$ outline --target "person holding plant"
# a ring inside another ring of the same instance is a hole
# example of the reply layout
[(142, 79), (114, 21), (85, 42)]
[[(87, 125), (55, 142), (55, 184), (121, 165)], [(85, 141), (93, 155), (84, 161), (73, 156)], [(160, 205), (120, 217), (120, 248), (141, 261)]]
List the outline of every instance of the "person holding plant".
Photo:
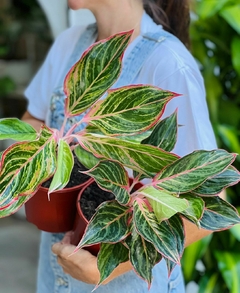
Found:
[[(75, 26), (63, 32), (54, 43), (43, 65), (25, 92), (29, 102), (28, 110), (24, 115), (22, 119), (28, 122), (38, 129), (43, 121), (52, 127), (60, 129), (63, 118), (64, 96), (62, 87), (64, 78), (71, 67), (86, 49), (95, 42), (105, 39), (117, 33), (134, 29), (131, 41), (124, 55), (123, 62), (123, 69), (119, 79), (112, 88), (132, 84), (149, 84), (181, 94), (168, 103), (164, 116), (168, 116), (178, 109), (178, 120), (179, 128), (178, 139), (173, 152), (181, 156), (185, 155), (197, 149), (211, 150), (216, 148), (216, 143), (208, 115), (203, 80), (196, 63), (187, 48), (189, 44), (188, 30), (189, 22), (189, 5), (188, 0), (123, 0), (119, 1), (107, 0), (68, 0), (69, 7), (75, 10), (83, 8), (90, 9), (96, 18), (96, 24), (85, 27)], [(97, 266), (97, 258), (83, 248), (73, 254), (76, 247), (70, 244), (71, 232), (64, 235), (42, 232), (38, 276), (37, 293), (67, 292), (76, 293), (88, 293), (92, 291), (99, 280), (99, 272)], [(169, 278), (166, 264), (163, 260), (153, 268), (153, 280), (151, 288), (133, 272), (130, 262), (123, 263), (117, 267), (104, 284), (97, 289), (98, 293), (116, 292), (138, 293), (143, 292), (180, 293), (184, 292), (184, 284), (180, 267), (176, 266)], [(210, 233), (205, 230), (200, 230), (188, 222), (185, 222), (186, 246)]]

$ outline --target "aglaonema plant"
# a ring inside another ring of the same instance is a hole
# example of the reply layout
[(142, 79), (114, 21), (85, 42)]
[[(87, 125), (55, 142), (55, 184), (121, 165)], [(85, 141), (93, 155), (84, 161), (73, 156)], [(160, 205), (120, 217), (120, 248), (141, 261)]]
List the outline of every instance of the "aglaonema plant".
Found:
[[(163, 258), (167, 261), (169, 272), (179, 263), (184, 249), (184, 240), (185, 236), (183, 218), (187, 219), (201, 228), (219, 231), (240, 222), (240, 218), (235, 208), (218, 196), (221, 191), (229, 186), (239, 182), (240, 174), (232, 165), (236, 155), (222, 150), (196, 151), (182, 158), (172, 152), (177, 138), (177, 112), (161, 121), (166, 104), (178, 94), (148, 85), (133, 85), (110, 89), (120, 75), (122, 64), (122, 57), (131, 37), (132, 31), (112, 36), (108, 39), (96, 43), (87, 50), (76, 64), (71, 68), (64, 81), (65, 98), (65, 118), (60, 130), (50, 128), (43, 124), (39, 133), (25, 122), (12, 118), (0, 120), (0, 139), (10, 138), (18, 141), (1, 153), (0, 178), (0, 217), (5, 217), (15, 212), (33, 196), (43, 182), (52, 177), (49, 193), (64, 188), (68, 182), (74, 164), (73, 151), (81, 163), (88, 169), (85, 173), (94, 178), (100, 188), (113, 192), (116, 200), (103, 203), (98, 209), (87, 226), (85, 233), (76, 249), (101, 242), (101, 247), (98, 257), (98, 265), (101, 276), (99, 284), (104, 281), (118, 264), (130, 260), (137, 274), (150, 284), (152, 279), (152, 268)], [(135, 191), (134, 186), (145, 178), (147, 182), (139, 189)], [(133, 171), (133, 181), (130, 186), (127, 168)], [(79, 116), (70, 128), (68, 122), (75, 116)]]

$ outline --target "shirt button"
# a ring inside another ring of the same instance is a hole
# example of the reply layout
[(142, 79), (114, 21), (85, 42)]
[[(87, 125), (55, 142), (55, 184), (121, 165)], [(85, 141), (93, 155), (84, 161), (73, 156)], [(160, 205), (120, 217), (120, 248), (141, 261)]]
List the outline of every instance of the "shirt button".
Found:
[(63, 279), (64, 278), (58, 277), (57, 280), (57, 284), (60, 286), (68, 286), (68, 282)]

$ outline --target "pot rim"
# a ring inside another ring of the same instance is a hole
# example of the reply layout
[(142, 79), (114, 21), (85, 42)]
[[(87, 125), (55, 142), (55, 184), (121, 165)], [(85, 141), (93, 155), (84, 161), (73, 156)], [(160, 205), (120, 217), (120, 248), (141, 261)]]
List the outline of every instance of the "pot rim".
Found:
[[(85, 185), (87, 186), (92, 182), (92, 178), (90, 177), (88, 180), (83, 183), (79, 184), (75, 186), (64, 188), (60, 190), (56, 190), (51, 193), (65, 193), (67, 191), (71, 190), (75, 190), (83, 187), (84, 189)], [(48, 187), (44, 187), (40, 185), (39, 189), (38, 190), (40, 189), (43, 190), (47, 192), (48, 188), (49, 189)]]

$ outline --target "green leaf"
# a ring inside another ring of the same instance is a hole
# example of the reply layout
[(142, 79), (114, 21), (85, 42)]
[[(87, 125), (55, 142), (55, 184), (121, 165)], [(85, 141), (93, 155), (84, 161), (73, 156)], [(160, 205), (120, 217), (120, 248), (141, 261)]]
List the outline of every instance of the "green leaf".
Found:
[(114, 244), (102, 243), (98, 254), (97, 261), (98, 267), (100, 274), (100, 280), (98, 284), (99, 285), (105, 280), (107, 279), (116, 267), (120, 264), (129, 260), (129, 253), (127, 248), (120, 242)]
[(229, 153), (224, 150), (220, 150), (206, 151), (200, 150), (192, 153), (182, 158), (181, 158), (165, 168), (165, 169), (158, 174), (154, 180), (157, 180), (157, 187), (165, 189), (171, 192), (181, 193), (185, 193), (190, 191), (194, 189), (204, 182), (208, 178), (220, 173), (232, 163), (235, 158), (235, 155)]
[(203, 197), (203, 199), (205, 203), (205, 209), (202, 217), (200, 221), (200, 224), (203, 229), (212, 230), (212, 231), (216, 231), (229, 228), (234, 225), (240, 223), (240, 218), (236, 209), (229, 203), (217, 196), (213, 197)]
[(117, 79), (121, 70), (121, 62), (123, 53), (129, 42), (133, 31), (130, 32), (117, 34), (109, 38), (98, 42), (92, 45), (89, 49), (85, 51), (81, 58), (71, 69), (65, 79), (64, 84), (64, 90), (67, 97), (65, 107), (65, 116), (68, 117), (80, 114), (86, 110), (98, 100), (113, 84)]
[(218, 174), (211, 178), (206, 180), (202, 185), (193, 190), (194, 193), (202, 195), (216, 195), (220, 193), (223, 189), (235, 184), (237, 184), (240, 180), (240, 174), (238, 170), (232, 166), (231, 166), (222, 172), (223, 173)]
[(24, 196), (33, 194), (37, 189), (39, 185), (54, 174), (56, 167), (56, 143), (52, 131), (44, 125), (37, 141), (17, 143), (9, 147), (3, 154), (1, 163), (0, 180), (0, 209), (4, 209), (5, 207), (9, 207), (9, 213), (13, 213), (12, 212), (9, 206), (14, 203), (15, 200), (19, 195)]
[(88, 225), (83, 236), (83, 237), (78, 245), (78, 249), (79, 248), (103, 242), (106, 243), (113, 243), (121, 241), (128, 235), (129, 231), (128, 225), (128, 221), (130, 216), (129, 209), (121, 205), (116, 201), (112, 201), (110, 202), (105, 202), (100, 205)]
[(183, 256), (181, 260), (184, 277), (186, 284), (191, 281), (193, 280), (193, 276), (196, 269), (196, 264), (199, 259), (205, 254), (207, 249), (208, 249), (210, 241), (211, 241), (213, 234), (210, 234), (202, 239), (193, 243), (187, 247), (185, 248)]
[(97, 165), (97, 164), (101, 161), (97, 158), (91, 153), (82, 148), (80, 145), (76, 145), (78, 146), (74, 148), (74, 152), (79, 161), (82, 164), (88, 169), (90, 169)]
[(83, 118), (83, 122), (89, 123), (99, 128), (105, 135), (127, 135), (145, 131), (155, 124), (160, 118), (164, 110), (165, 106), (176, 94), (171, 92), (162, 90), (156, 87), (144, 85), (137, 85), (135, 86), (123, 87), (109, 91), (107, 96), (102, 103), (96, 104), (94, 108)]
[(200, 1), (196, 4), (198, 4), (198, 8), (197, 13), (200, 17), (204, 19), (212, 16), (218, 12), (225, 4), (229, 2), (229, 0), (210, 0), (212, 1), (206, 0), (208, 1)]
[(158, 190), (151, 186), (147, 186), (142, 188), (141, 187), (140, 194), (143, 195), (148, 198), (149, 201), (158, 220), (160, 222), (168, 219), (178, 212), (182, 212), (188, 208), (188, 204), (187, 200), (176, 197), (176, 195), (171, 194), (168, 192), (164, 190)]
[(240, 34), (240, 17), (239, 19), (240, 11), (240, 4), (236, 4), (226, 8), (221, 11), (220, 14), (228, 23), (234, 29), (235, 29), (238, 34)]
[(166, 151), (172, 151), (176, 143), (177, 137), (177, 111), (170, 116), (160, 121), (155, 127), (150, 136), (143, 140), (141, 144), (148, 144), (159, 147), (160, 148)]
[(28, 141), (34, 140), (37, 138), (38, 134), (34, 128), (29, 124), (16, 118), (6, 118), (4, 119), (0, 119), (0, 140), (7, 139), (12, 139), (17, 141), (21, 141), (30, 140)]
[(130, 201), (129, 188), (129, 180), (128, 175), (125, 169), (119, 163), (112, 161), (101, 161), (99, 164), (92, 169), (84, 173), (94, 178), (98, 185), (103, 189), (113, 193), (114, 194), (117, 201), (122, 204), (126, 204)]
[(239, 280), (240, 272), (240, 253), (227, 252), (223, 251), (215, 251), (215, 253), (214, 253), (216, 257), (218, 262), (218, 266), (225, 281), (229, 290), (233, 293), (237, 293), (240, 292), (240, 278)]
[(189, 220), (199, 226), (199, 221), (203, 215), (205, 204), (202, 198), (199, 197), (192, 194), (184, 194), (179, 197), (187, 200), (189, 205), (188, 208), (181, 212), (182, 215)]
[(143, 202), (141, 203), (134, 201), (134, 224), (139, 234), (146, 240), (153, 244), (158, 252), (162, 254), (165, 257), (176, 263), (180, 263), (180, 253), (178, 250), (178, 245), (176, 241), (176, 238), (168, 222), (164, 221), (159, 224), (157, 219), (154, 213), (149, 211), (147, 207)]
[(70, 179), (71, 174), (74, 164), (74, 160), (73, 156), (72, 151), (68, 143), (61, 139), (60, 139), (58, 143), (58, 149), (57, 164), (57, 168), (50, 185), (48, 194), (49, 194), (56, 190), (60, 190), (64, 188), (66, 186)]
[(131, 230), (131, 234), (126, 240), (126, 244), (128, 245), (129, 249), (129, 258), (132, 265), (137, 274), (146, 281), (148, 282), (149, 288), (152, 281), (152, 270), (155, 265), (161, 260), (161, 255), (150, 242), (146, 241), (141, 235), (139, 235), (134, 227), (133, 226)]
[(230, 230), (230, 231), (239, 242), (240, 242), (240, 224), (233, 226)]
[(232, 62), (235, 70), (237, 71), (239, 76), (240, 76), (240, 38), (239, 36), (235, 36), (237, 37), (233, 38), (231, 45), (232, 58)]
[(91, 152), (98, 157), (117, 161), (127, 167), (147, 176), (153, 176), (157, 173), (163, 168), (169, 164), (177, 160), (177, 156), (152, 146), (144, 145), (127, 141), (123, 141), (119, 139), (106, 137), (96, 136), (88, 134), (84, 134), (81, 138), (81, 144), (87, 151)]
[[(218, 283), (218, 273), (214, 273), (213, 275), (212, 273), (209, 275), (206, 274), (200, 282), (199, 285), (199, 293), (211, 293), (215, 292), (215, 289)], [(218, 290), (217, 292), (219, 292)]]

